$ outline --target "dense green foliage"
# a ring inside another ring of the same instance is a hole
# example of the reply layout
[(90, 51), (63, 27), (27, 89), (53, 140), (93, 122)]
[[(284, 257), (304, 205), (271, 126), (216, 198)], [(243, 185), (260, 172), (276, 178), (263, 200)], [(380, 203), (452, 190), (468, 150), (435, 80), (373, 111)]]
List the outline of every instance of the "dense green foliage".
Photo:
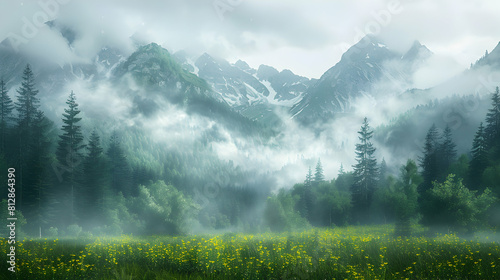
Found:
[(436, 231), (468, 233), (484, 228), (500, 226), (500, 218), (497, 212), (500, 207), (498, 199), (500, 188), (500, 158), (498, 154), (499, 138), (495, 138), (500, 129), (498, 121), (500, 114), (497, 90), (492, 97), (492, 106), (487, 115), (486, 122), (489, 133), (481, 123), (472, 144), (471, 159), (465, 154), (457, 158), (457, 151), (450, 126), (446, 126), (441, 133), (436, 125), (432, 125), (426, 135), (420, 160), (420, 171), (413, 160), (409, 159), (406, 165), (402, 166), (399, 179), (395, 179), (387, 170), (385, 159), (377, 168), (374, 147), (370, 140), (373, 135), (366, 118), (359, 133), (360, 143), (356, 145), (356, 163), (353, 173), (346, 173), (342, 166), (337, 178), (329, 184), (313, 184), (313, 177), (310, 168), (304, 184), (298, 184), (290, 191), (295, 199), (295, 208), (311, 225), (318, 226), (342, 225), (346, 223), (396, 223), (395, 234), (399, 236), (411, 235), (410, 224), (420, 222)]
[(418, 206), (418, 197), (417, 186), (423, 181), (421, 176), (418, 173), (417, 166), (413, 160), (408, 160), (407, 164), (401, 167), (399, 180), (389, 180), (391, 182), (387, 188), (383, 189), (382, 197), (379, 199), (386, 203), (387, 214), (392, 215), (396, 223), (395, 236), (409, 236), (411, 233), (410, 229), (411, 227), (411, 219), (416, 217)]
[[(139, 126), (124, 130), (119, 128), (109, 131), (109, 124), (104, 120), (94, 123), (82, 116), (77, 101), (77, 94), (72, 92), (67, 100), (60, 131), (39, 109), (36, 86), (31, 68), (27, 65), (14, 109), (5, 85), (1, 84), (3, 118), (1, 136), (7, 148), (0, 153), (0, 166), (5, 170), (10, 167), (16, 167), (16, 207), (26, 218), (27, 223), (22, 230), (34, 236), (68, 235), (78, 229), (88, 234), (182, 234), (192, 230), (217, 230), (230, 227), (249, 230), (262, 227), (262, 209), (270, 190), (268, 178), (257, 177), (251, 172), (244, 171), (230, 162), (221, 161), (209, 145), (212, 135), (204, 135), (204, 141), (186, 149), (179, 149), (156, 142)], [(231, 119), (235, 123), (244, 123), (254, 126), (249, 120), (238, 122), (239, 116)], [(191, 100), (201, 101), (207, 98), (201, 95)], [(210, 111), (211, 115), (218, 110), (216, 105)], [(2, 197), (6, 197), (6, 189), (1, 189)], [(221, 111), (228, 109), (220, 104)], [(5, 179), (5, 174), (1, 173), (0, 179)]]
[(469, 177), (471, 182), (476, 182), (474, 185), (482, 183), (482, 175), (484, 171), (488, 165), (488, 155), (486, 139), (484, 131), (483, 123), (480, 123), (480, 125), (474, 139), (471, 152), (470, 171)]
[[(0, 83), (1, 96), (2, 140), (8, 149), (3, 149), (0, 158), (0, 168), (16, 166), (17, 207), (28, 221), (23, 230), (28, 234), (38, 236), (63, 235), (81, 231), (86, 234), (134, 234), (138, 235), (161, 234), (179, 235), (201, 230), (236, 230), (256, 232), (268, 230), (279, 232), (306, 229), (312, 227), (330, 227), (359, 224), (395, 223), (397, 236), (411, 236), (411, 224), (421, 223), (435, 230), (468, 233), (484, 228), (500, 226), (500, 216), (494, 213), (500, 208), (497, 198), (500, 194), (499, 97), (498, 89), (492, 96), (492, 107), (475, 135), (470, 154), (458, 156), (452, 128), (447, 125), (442, 131), (434, 124), (425, 135), (419, 168), (412, 158), (400, 168), (400, 174), (392, 174), (384, 159), (377, 165), (376, 148), (372, 142), (375, 133), (365, 118), (358, 135), (353, 171), (346, 172), (342, 166), (336, 179), (325, 178), (323, 165), (319, 159), (314, 169), (309, 168), (304, 181), (288, 189), (274, 190), (275, 180), (268, 174), (246, 171), (230, 162), (221, 160), (209, 144), (218, 136), (206, 135), (187, 149), (156, 142), (139, 127), (109, 129), (109, 124), (86, 121), (79, 109), (75, 92), (70, 94), (62, 118), (61, 131), (41, 112), (32, 70), (27, 65), (16, 102), (11, 102), (4, 84)], [(211, 99), (206, 95), (196, 95), (188, 103), (206, 109), (204, 101)], [(223, 111), (228, 109), (220, 104), (206, 112), (212, 114), (219, 109)], [(164, 54), (157, 54), (160, 61), (167, 59)], [(258, 130), (251, 122), (242, 122)]]
[(481, 195), (476, 196), (475, 191), (471, 191), (465, 187), (460, 179), (457, 181), (454, 174), (450, 174), (444, 183), (440, 183), (434, 182), (434, 186), (429, 192), (429, 200), (426, 206), (432, 214), (425, 216), (425, 224), (436, 227), (446, 227), (450, 230), (461, 232), (478, 229), (477, 227), (485, 224), (485, 212), (496, 199), (491, 195), (491, 191), (487, 188)]

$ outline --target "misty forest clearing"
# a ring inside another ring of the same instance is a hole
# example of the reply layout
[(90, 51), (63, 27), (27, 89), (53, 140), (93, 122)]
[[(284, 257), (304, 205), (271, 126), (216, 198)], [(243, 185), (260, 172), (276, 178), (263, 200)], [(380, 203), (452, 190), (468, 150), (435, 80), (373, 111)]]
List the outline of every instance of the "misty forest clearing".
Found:
[(94, 279), (98, 280), (147, 279), (500, 279), (500, 44), (496, 29), (482, 27), (500, 25), (500, 2), (491, 0), (446, 3), (436, 6), (435, 1), (344, 1), (315, 1), (178, 1), (76, 1), (46, 0), (21, 2), (0, 0), (0, 10), (8, 12), (0, 26), (0, 216), (0, 279)]
[[(499, 279), (500, 245), (495, 240), (494, 234), (477, 236), (471, 240), (466, 240), (453, 235), (438, 235), (433, 238), (425, 237), (425, 230), (421, 227), (414, 229), (415, 236), (407, 238), (394, 237), (392, 225), (381, 226), (355, 226), (290, 233), (266, 233), (253, 235), (229, 233), (218, 235), (197, 235), (177, 237), (162, 236), (142, 238), (124, 236), (120, 238), (42, 239), (30, 239), (18, 243), (16, 279), (168, 279), (172, 277), (176, 279)], [(2, 280), (8, 274), (6, 258), (3, 253), (1, 265)], [(9, 247), (5, 239), (1, 239), (0, 244), (4, 252)]]
[[(122, 144), (113, 131), (105, 153), (96, 128), (90, 135), (88, 143), (84, 144), (76, 95), (72, 92), (67, 100), (62, 129), (57, 149), (50, 150), (51, 143), (43, 132), (49, 124), (42, 111), (36, 111), (37, 123), (22, 129), (23, 135), (14, 132), (27, 122), (21, 119), (2, 132), (4, 143), (17, 148), (0, 150), (0, 165), (7, 171), (0, 177), (7, 181), (6, 198), (0, 201), (0, 217), (9, 223), (0, 229), (0, 246), (5, 253), (0, 257), (1, 279), (302, 279), (499, 279), (500, 237), (496, 232), (500, 225), (500, 178), (500, 87), (490, 97), (491, 105), (473, 140), (469, 159), (466, 153), (459, 156), (451, 127), (447, 125), (442, 133), (434, 123), (427, 132), (418, 163), (410, 158), (396, 172), (390, 171), (384, 157), (379, 165), (372, 139), (375, 132), (365, 116), (358, 134), (353, 171), (345, 171), (342, 164), (336, 178), (327, 180), (320, 158), (313, 171), (310, 166), (304, 181), (291, 187), (277, 189), (273, 182), (262, 179), (244, 182), (256, 173), (246, 172), (232, 162), (220, 160), (209, 146), (195, 145), (189, 155), (149, 142), (147, 133), (130, 131)], [(19, 98), (30, 108), (37, 92), (33, 87), (33, 74), (29, 65), (25, 69)], [(133, 142), (147, 147), (157, 158), (136, 158), (148, 154), (127, 146)], [(204, 169), (193, 168), (186, 163), (199, 163), (201, 158), (206, 165)], [(17, 109), (22, 117), (23, 103)], [(205, 186), (201, 196), (199, 186)]]

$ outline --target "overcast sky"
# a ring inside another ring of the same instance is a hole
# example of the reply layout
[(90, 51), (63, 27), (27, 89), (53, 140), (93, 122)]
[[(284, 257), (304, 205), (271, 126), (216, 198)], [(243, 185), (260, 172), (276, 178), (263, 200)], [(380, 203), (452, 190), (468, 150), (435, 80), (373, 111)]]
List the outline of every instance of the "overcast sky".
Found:
[[(279, 69), (289, 69), (298, 74), (317, 79), (329, 68), (339, 61), (342, 53), (361, 38), (364, 32), (377, 33), (390, 47), (403, 51), (416, 39), (447, 61), (446, 66), (455, 70), (464, 69), (484, 54), (485, 50), (492, 50), (500, 40), (500, 2), (496, 0), (405, 0), (398, 1), (324, 0), (293, 1), (289, 0), (184, 0), (138, 1), (125, 0), (99, 1), (56, 0), (20, 1), (0, 0), (0, 42), (9, 37), (14, 38), (20, 51), (48, 58), (61, 63), (72, 60), (89, 59), (103, 46), (119, 47), (130, 52), (132, 48), (129, 38), (133, 36), (147, 42), (155, 42), (172, 51), (187, 49), (195, 54), (206, 52), (235, 62), (239, 58), (256, 68), (261, 64), (271, 65)], [(44, 26), (39, 27), (38, 22), (57, 18), (59, 22), (76, 30), (78, 36), (71, 51), (67, 45), (55, 32)]]

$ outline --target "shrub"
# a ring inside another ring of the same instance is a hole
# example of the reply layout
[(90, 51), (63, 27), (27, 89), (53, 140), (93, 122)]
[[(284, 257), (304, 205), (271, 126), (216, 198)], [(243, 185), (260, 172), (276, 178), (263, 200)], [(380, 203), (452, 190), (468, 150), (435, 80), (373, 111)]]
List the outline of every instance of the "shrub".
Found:
[(58, 228), (56, 227), (50, 227), (47, 231), (47, 235), (50, 237), (58, 237)]
[(78, 237), (79, 235), (82, 231), (82, 227), (81, 227), (76, 224), (71, 224), (73, 225), (68, 226), (66, 230), (66, 235), (70, 237)]

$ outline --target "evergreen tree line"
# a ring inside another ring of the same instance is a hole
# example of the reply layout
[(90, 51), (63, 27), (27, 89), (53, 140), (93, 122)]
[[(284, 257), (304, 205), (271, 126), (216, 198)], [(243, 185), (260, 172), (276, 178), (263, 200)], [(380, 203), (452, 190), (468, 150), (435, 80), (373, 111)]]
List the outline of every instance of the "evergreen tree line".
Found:
[[(132, 175), (136, 180), (147, 181), (153, 177), (138, 170), (132, 172), (116, 131), (110, 137), (107, 150), (103, 149), (99, 135), (94, 129), (86, 142), (80, 123), (81, 119), (75, 93), (71, 92), (66, 102), (67, 106), (62, 115), (62, 126), (56, 142), (50, 135), (55, 126), (40, 109), (40, 101), (30, 65), (27, 65), (23, 73), (22, 84), (17, 91), (17, 99), (14, 103), (9, 95), (4, 80), (0, 81), (0, 156), (2, 168), (14, 167), (16, 171), (16, 208), (27, 221), (24, 231), (31, 235), (44, 235), (57, 233), (57, 228), (66, 229), (68, 234), (78, 228), (98, 232), (120, 234), (125, 228), (130, 232), (140, 227), (138, 213), (144, 209), (147, 202), (138, 198), (144, 192), (149, 192), (136, 184), (134, 188)], [(170, 202), (175, 203), (183, 200), (182, 195), (175, 195)], [(151, 185), (151, 189), (159, 185), (165, 188), (172, 187), (160, 182)], [(135, 205), (135, 213), (131, 213), (124, 205)], [(177, 228), (180, 223), (178, 216), (174, 219)], [(171, 215), (180, 215), (178, 210), (172, 211)], [(146, 221), (142, 225), (145, 231)], [(2, 197), (7, 197), (4, 190)], [(125, 222), (119, 219), (128, 218)], [(175, 232), (178, 228), (170, 229)]]
[[(341, 166), (338, 177), (327, 182), (320, 159), (313, 170), (309, 168), (304, 182), (270, 196), (269, 188), (261, 187), (272, 185), (272, 180), (264, 177), (245, 184), (254, 174), (246, 173), (229, 163), (221, 163), (211, 155), (208, 143), (196, 144), (192, 151), (167, 152), (144, 135), (142, 131), (133, 129), (122, 135), (115, 131), (103, 145), (98, 128), (88, 132), (84, 131), (76, 94), (71, 91), (66, 102), (60, 130), (41, 111), (33, 72), (28, 64), (23, 73), (21, 86), (16, 90), (16, 101), (10, 98), (6, 84), (0, 79), (0, 167), (4, 170), (13, 166), (16, 170), (16, 207), (28, 221), (25, 230), (32, 235), (55, 235), (63, 232), (75, 235), (84, 231), (96, 233), (179, 234), (196, 225), (206, 229), (222, 229), (230, 227), (253, 230), (259, 229), (261, 225), (275, 231), (291, 230), (315, 226), (324, 227), (352, 224), (395, 223), (398, 235), (410, 235), (410, 224), (418, 222), (439, 230), (472, 231), (487, 225), (500, 225), (499, 215), (492, 215), (500, 206), (496, 198), (500, 195), (500, 102), (498, 87), (492, 97), (492, 105), (484, 122), (479, 125), (469, 154), (458, 156), (450, 127), (446, 127), (442, 132), (433, 124), (425, 137), (422, 155), (417, 162), (409, 159), (396, 177), (387, 173), (387, 166), (384, 160), (379, 164), (375, 155), (376, 149), (371, 140), (374, 133), (365, 117), (359, 133), (355, 151), (356, 164), (352, 166), (353, 171), (346, 171)], [(5, 187), (2, 192), (3, 199), (7, 197)], [(6, 173), (0, 173), (0, 179), (5, 179)], [(192, 167), (191, 162), (201, 163)]]
[(21, 211), (28, 223), (26, 229), (29, 234), (38, 234), (42, 228), (46, 230), (51, 226), (65, 226), (73, 224), (80, 224), (87, 228), (91, 226), (103, 226), (105, 221), (100, 218), (105, 211), (107, 200), (121, 192), (125, 197), (132, 195), (130, 180), (131, 171), (116, 132), (109, 141), (109, 147), (105, 152), (102, 147), (100, 138), (96, 131), (92, 132), (88, 141), (85, 141), (80, 122), (78, 105), (75, 95), (72, 91), (66, 102), (67, 106), (62, 116), (63, 123), (56, 146), (50, 134), (54, 128), (53, 122), (48, 119), (40, 108), (40, 101), (35, 84), (34, 75), (29, 64), (23, 73), (21, 86), (17, 90), (17, 99), (14, 103), (9, 96), (4, 80), (0, 80), (0, 153), (3, 166), (15, 167), (16, 171), (16, 208)]
[(454, 231), (462, 233), (469, 233), (481, 228), (500, 225), (500, 219), (496, 213), (500, 210), (500, 164), (500, 96), (498, 86), (491, 99), (492, 103), (485, 120), (485, 124), (481, 123), (474, 138), (470, 153), (458, 156), (451, 129), (448, 125), (441, 131), (434, 125), (427, 131), (421, 157), (417, 161), (410, 159), (402, 166), (397, 177), (387, 173), (387, 166), (384, 159), (379, 165), (374, 155), (376, 150), (371, 141), (374, 132), (370, 128), (366, 117), (358, 134), (359, 143), (355, 145), (356, 162), (351, 172), (346, 172), (342, 166), (336, 179), (324, 182), (323, 169), (319, 160), (313, 177), (310, 167), (304, 183), (294, 185), (290, 190), (280, 190), (278, 195), (268, 198), (264, 220), (271, 230), (280, 231), (311, 226), (337, 226), (352, 224), (395, 223), (397, 235), (411, 235), (411, 223), (419, 223), (430, 228), (434, 231)]
[[(214, 158), (207, 143), (198, 143), (188, 152), (183, 150), (171, 152), (152, 140), (139, 128), (132, 128), (128, 131), (113, 131), (103, 144), (101, 138), (103, 126), (86, 132), (82, 128), (83, 121), (75, 92), (69, 93), (64, 111), (61, 117), (62, 124), (59, 129), (46, 117), (41, 109), (33, 72), (28, 64), (23, 73), (23, 81), (13, 101), (4, 81), (0, 80), (0, 167), (6, 170), (10, 167), (16, 168), (16, 208), (28, 223), (22, 229), (31, 236), (68, 234), (73, 236), (87, 232), (98, 234), (177, 234), (186, 232), (192, 225), (208, 229), (219, 229), (237, 226), (241, 228), (256, 229), (261, 221), (248, 213), (255, 210), (268, 194), (267, 190), (253, 185), (269, 185), (265, 178), (250, 184), (238, 184), (255, 175), (245, 173), (229, 163), (222, 163)], [(2, 206), (7, 196), (5, 187), (2, 191)], [(6, 173), (0, 173), (0, 179), (6, 179)], [(2, 214), (8, 208), (3, 206)]]

